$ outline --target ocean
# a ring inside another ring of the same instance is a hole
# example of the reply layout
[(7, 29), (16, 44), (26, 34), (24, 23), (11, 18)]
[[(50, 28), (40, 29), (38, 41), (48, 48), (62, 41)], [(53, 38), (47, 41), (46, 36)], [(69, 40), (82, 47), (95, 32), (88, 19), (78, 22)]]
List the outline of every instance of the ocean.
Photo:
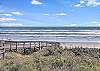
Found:
[(0, 40), (11, 40), (15, 41), (13, 40), (20, 41), (49, 41), (64, 42), (100, 42), (100, 27), (0, 27)]

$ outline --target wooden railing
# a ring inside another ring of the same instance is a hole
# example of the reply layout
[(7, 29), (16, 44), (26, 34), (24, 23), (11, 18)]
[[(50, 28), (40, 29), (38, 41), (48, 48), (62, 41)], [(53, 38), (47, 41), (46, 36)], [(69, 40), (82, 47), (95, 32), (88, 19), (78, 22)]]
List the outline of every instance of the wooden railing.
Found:
[(4, 45), (5, 44), (0, 41), (0, 55), (2, 55), (3, 60), (4, 58), (5, 50)]
[(27, 52), (25, 51), (29, 49), (31, 52), (32, 49), (36, 50), (35, 49), (41, 50), (42, 48), (49, 47), (59, 47), (60, 45), (60, 43), (59, 42), (55, 42), (43, 41), (4, 41), (6, 42), (0, 44), (3, 46), (0, 46), (0, 54), (2, 54), (4, 60), (4, 58), (5, 52), (9, 52), (7, 51), (11, 52), (9, 51), (13, 52), (11, 51), (18, 52), (18, 49), (21, 49), (19, 48), (23, 49), (24, 54)]

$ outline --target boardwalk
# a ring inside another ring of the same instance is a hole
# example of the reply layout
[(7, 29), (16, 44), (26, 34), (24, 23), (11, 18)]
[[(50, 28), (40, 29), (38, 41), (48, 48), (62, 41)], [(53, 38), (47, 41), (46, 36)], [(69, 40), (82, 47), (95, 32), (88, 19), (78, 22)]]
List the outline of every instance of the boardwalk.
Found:
[(60, 45), (60, 43), (59, 42), (55, 42), (41, 41), (0, 41), (0, 54), (4, 55), (3, 56), (4, 59), (4, 56), (5, 52), (14, 52), (12, 51), (16, 52), (20, 52), (18, 51), (20, 50), (25, 54), (27, 50), (30, 51), (33, 49), (35, 52), (36, 49), (41, 50), (42, 48), (49, 47), (59, 47)]
[(89, 43), (91, 42), (85, 43), (87, 42), (80, 43), (82, 42), (78, 43), (80, 42), (68, 42), (64, 43), (58, 42), (44, 41), (0, 41), (0, 55), (2, 55), (4, 59), (4, 56), (7, 51), (8, 52), (17, 52), (22, 51), (20, 52), (26, 54), (28, 50), (30, 53), (33, 49), (33, 51), (41, 50), (42, 48), (51, 47), (56, 47), (71, 48), (81, 48), (79, 47), (86, 48), (100, 48), (100, 43), (93, 43), (95, 42), (91, 43), (93, 42)]
[(5, 49), (4, 48), (4, 41), (0, 41), (0, 55), (4, 56), (3, 57), (4, 60)]

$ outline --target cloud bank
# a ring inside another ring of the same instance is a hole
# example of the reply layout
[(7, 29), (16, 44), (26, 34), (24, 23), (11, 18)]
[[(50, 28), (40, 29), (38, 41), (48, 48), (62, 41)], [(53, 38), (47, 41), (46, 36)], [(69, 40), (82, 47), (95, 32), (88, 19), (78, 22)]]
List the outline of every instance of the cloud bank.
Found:
[(19, 12), (11, 12), (11, 14), (16, 15), (25, 15), (23, 13)]
[(100, 6), (100, 2), (96, 0), (79, 0), (81, 1), (77, 4), (73, 6), (75, 7), (79, 7), (88, 6), (86, 7), (90, 6), (94, 6), (92, 7), (99, 6)]
[(23, 26), (23, 24), (17, 23), (3, 23), (1, 24), (0, 25), (0, 26), (7, 27), (14, 27), (19, 26)]
[(16, 21), (16, 19), (14, 18), (0, 18), (0, 22), (5, 22), (12, 21)]
[(0, 16), (12, 16), (12, 14), (11, 14), (3, 13), (5, 14), (0, 14)]

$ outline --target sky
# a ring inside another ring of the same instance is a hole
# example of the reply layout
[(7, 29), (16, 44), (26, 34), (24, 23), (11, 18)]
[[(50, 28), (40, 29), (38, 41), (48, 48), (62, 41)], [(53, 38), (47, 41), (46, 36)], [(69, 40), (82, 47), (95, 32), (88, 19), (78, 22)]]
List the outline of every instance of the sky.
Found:
[(100, 0), (0, 0), (0, 26), (100, 26)]

